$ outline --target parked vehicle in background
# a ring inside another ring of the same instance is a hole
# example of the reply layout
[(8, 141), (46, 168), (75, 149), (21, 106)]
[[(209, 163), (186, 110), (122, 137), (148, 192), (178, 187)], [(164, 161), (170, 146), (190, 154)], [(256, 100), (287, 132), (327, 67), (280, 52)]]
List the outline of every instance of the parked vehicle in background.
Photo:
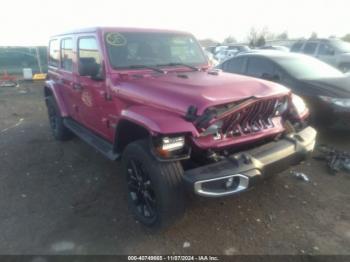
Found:
[(216, 46), (213, 53), (214, 55), (214, 56), (218, 53), (222, 51), (227, 49), (229, 47), (226, 45), (218, 45), (220, 46)]
[(209, 70), (208, 61), (196, 39), (191, 34), (176, 31), (117, 28), (90, 28), (53, 36), (49, 43), (49, 70), (44, 92), (52, 134), (58, 140), (70, 139), (72, 132), (111, 160), (122, 159), (123, 172), (127, 182), (128, 203), (136, 219), (149, 227), (160, 227), (170, 225), (185, 212), (185, 190), (203, 197), (217, 197), (238, 194), (251, 188), (264, 178), (300, 162), (313, 150), (317, 132), (306, 124), (308, 109), (300, 98), (281, 85), (266, 81)]
[(241, 74), (273, 81), (284, 85), (290, 88), (295, 93), (301, 96), (306, 102), (310, 109), (311, 115), (316, 123), (325, 124), (330, 127), (350, 129), (350, 76), (327, 64), (317, 59), (305, 55), (289, 53), (277, 51), (261, 51), (252, 53), (240, 55), (232, 59), (226, 61), (218, 67), (224, 71), (237, 74)]
[(232, 45), (229, 45), (227, 49), (227, 50), (231, 50), (235, 52), (236, 55), (242, 52), (245, 52), (251, 50), (249, 46), (240, 44), (236, 44)]
[(210, 47), (206, 47), (205, 50), (213, 55), (215, 54), (215, 52), (216, 46), (208, 46)]
[(292, 46), (290, 51), (295, 52), (302, 53), (313, 56), (339, 69), (343, 72), (347, 72), (350, 71), (350, 43), (337, 39), (314, 39), (310, 40), (303, 40), (295, 42)]
[(216, 59), (215, 58), (213, 54), (211, 52), (204, 50), (205, 53), (208, 59), (210, 64), (212, 67), (216, 67), (219, 63), (220, 62)]
[(215, 54), (215, 58), (220, 62), (222, 62), (243, 52), (247, 52), (251, 50), (248, 46), (244, 45), (240, 45), (236, 44), (238, 45), (232, 45), (228, 46), (224, 49), (222, 48), (219, 52)]
[(221, 50), (217, 53), (214, 56), (216, 60), (220, 63), (230, 58), (235, 56), (236, 52), (232, 50), (223, 49)]
[(290, 50), (289, 48), (284, 46), (271, 45), (269, 46), (264, 46), (259, 48), (259, 49), (264, 50), (276, 50), (280, 51), (289, 52)]

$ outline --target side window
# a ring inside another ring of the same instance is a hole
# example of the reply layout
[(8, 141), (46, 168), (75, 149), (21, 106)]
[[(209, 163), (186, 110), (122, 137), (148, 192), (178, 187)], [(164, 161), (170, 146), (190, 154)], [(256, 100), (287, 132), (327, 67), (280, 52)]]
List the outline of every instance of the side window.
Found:
[(242, 58), (238, 58), (232, 59), (226, 62), (227, 63), (225, 71), (227, 72), (240, 74), (243, 73), (244, 69), (244, 64), (245, 58), (241, 57)]
[(247, 71), (247, 75), (255, 77), (261, 78), (266, 74), (270, 76), (273, 76), (274, 72), (274, 66), (270, 61), (266, 60), (267, 59), (253, 57), (248, 59)]
[(62, 40), (61, 41), (61, 65), (62, 69), (66, 70), (71, 72), (73, 68), (73, 42), (72, 38), (67, 38)]
[(307, 42), (304, 47), (303, 52), (303, 53), (311, 55), (314, 54), (317, 47), (317, 43), (315, 42)]
[(321, 55), (331, 56), (334, 55), (335, 50), (329, 45), (324, 43), (321, 43), (319, 49), (318, 54)]
[(49, 44), (49, 59), (48, 63), (49, 65), (54, 67), (58, 67), (59, 63), (59, 41), (56, 39), (52, 40), (51, 40)]
[(303, 42), (296, 42), (296, 43), (292, 45), (294, 46), (292, 46), (290, 51), (293, 52), (300, 52), (300, 50), (303, 44)]
[(80, 75), (85, 76), (87, 76), (98, 75), (100, 71), (101, 65), (100, 55), (99, 52), (96, 38), (94, 37), (83, 37), (79, 39), (78, 46), (79, 67), (79, 71)]

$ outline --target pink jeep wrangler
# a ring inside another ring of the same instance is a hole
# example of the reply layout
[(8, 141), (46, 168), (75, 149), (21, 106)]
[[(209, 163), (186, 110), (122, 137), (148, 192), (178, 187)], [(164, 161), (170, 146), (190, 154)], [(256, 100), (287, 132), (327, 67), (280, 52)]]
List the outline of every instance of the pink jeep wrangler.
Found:
[(268, 175), (279, 172), (304, 159), (314, 148), (316, 131), (304, 123), (309, 113), (303, 101), (279, 84), (243, 76), (228, 74), (209, 68), (208, 60), (194, 37), (188, 33), (173, 31), (120, 28), (91, 28), (66, 33), (52, 37), (49, 44), (49, 74), (44, 89), (50, 124), (56, 140), (67, 140), (75, 134), (111, 160), (121, 159), (127, 183), (129, 205), (136, 219), (147, 226), (156, 227), (169, 225), (184, 213), (186, 191), (205, 197), (218, 197), (237, 194), (251, 188)]

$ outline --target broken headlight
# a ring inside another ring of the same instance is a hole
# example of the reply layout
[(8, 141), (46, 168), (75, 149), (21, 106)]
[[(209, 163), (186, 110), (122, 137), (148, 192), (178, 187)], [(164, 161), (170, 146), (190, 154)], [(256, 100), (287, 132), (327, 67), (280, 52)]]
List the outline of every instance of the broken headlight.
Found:
[(300, 116), (304, 115), (308, 110), (308, 109), (305, 103), (302, 98), (294, 94), (292, 94), (292, 102), (296, 111), (296, 113)]

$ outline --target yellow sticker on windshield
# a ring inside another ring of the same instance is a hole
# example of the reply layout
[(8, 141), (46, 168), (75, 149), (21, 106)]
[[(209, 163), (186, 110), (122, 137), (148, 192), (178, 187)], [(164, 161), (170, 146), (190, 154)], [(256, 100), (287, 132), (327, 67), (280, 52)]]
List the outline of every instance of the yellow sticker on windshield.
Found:
[(122, 46), (126, 45), (127, 41), (125, 37), (121, 34), (116, 32), (110, 32), (112, 33), (107, 33), (106, 38), (106, 40), (109, 45), (116, 46)]

